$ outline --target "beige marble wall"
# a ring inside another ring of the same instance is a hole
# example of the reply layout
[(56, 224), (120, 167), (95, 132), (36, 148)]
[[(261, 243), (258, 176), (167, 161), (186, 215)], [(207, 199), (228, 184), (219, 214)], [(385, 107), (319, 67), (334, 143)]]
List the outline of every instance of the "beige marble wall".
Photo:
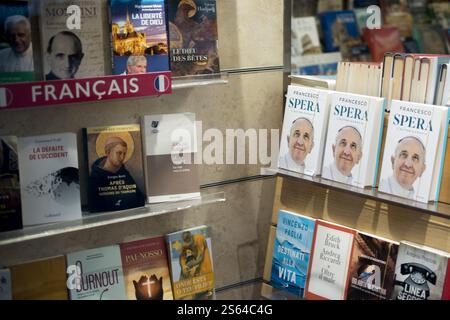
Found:
[[(211, 225), (213, 232), (212, 241), (217, 287), (222, 287), (257, 278), (262, 276), (267, 238), (272, 208), (274, 186), (273, 178), (248, 182), (241, 182), (205, 189), (206, 192), (225, 191), (227, 199), (225, 203), (207, 205), (203, 207), (165, 215), (30, 241), (7, 246), (0, 246), (0, 265), (9, 265), (40, 258), (52, 256), (86, 248), (91, 248), (174, 231), (202, 224)], [(12, 134), (23, 136), (62, 132), (75, 132), (79, 134), (79, 150), (82, 151), (80, 131), (82, 127), (138, 123), (141, 116), (147, 114), (195, 112), (198, 120), (203, 120), (203, 129), (216, 128), (223, 132), (227, 129), (277, 129), (281, 127), (283, 104), (283, 71), (266, 71), (258, 73), (234, 73), (228, 77), (228, 84), (176, 90), (172, 95), (158, 97), (19, 110), (0, 112), (0, 135)], [(233, 69), (280, 66), (283, 62), (283, 6), (281, 1), (265, 0), (217, 0), (219, 19), (219, 38), (222, 69)], [(201, 184), (207, 184), (258, 175), (260, 171), (258, 165), (204, 165), (201, 170)], [(81, 187), (85, 191), (86, 181), (86, 168), (83, 161), (84, 155), (80, 151), (80, 167), (82, 174)], [(83, 203), (86, 199), (84, 191), (82, 195)]]

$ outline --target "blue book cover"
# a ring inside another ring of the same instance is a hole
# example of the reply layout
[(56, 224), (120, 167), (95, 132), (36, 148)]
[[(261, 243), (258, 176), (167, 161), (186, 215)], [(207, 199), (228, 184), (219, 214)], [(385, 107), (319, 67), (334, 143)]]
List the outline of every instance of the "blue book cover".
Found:
[(309, 263), (315, 224), (315, 220), (307, 217), (280, 210), (278, 217), (278, 221), (272, 262), (271, 283), (274, 287), (284, 290), (297, 296), (303, 297), (306, 281)]
[(164, 0), (110, 0), (110, 9), (112, 40), (113, 62), (113, 74), (133, 74), (151, 72), (169, 71), (169, 60), (167, 27), (167, 23)]
[(341, 45), (345, 43), (349, 43), (353, 42), (358, 43), (360, 42), (360, 35), (356, 18), (354, 12), (351, 10), (344, 10), (342, 11), (328, 11), (321, 14), (320, 19), (323, 30), (325, 46), (325, 51), (330, 52), (339, 51)]
[(121, 257), (120, 248), (117, 244), (110, 246), (98, 248), (71, 253), (67, 255), (67, 268), (68, 278), (67, 283), (70, 293), (71, 300), (127, 300), (126, 294)]

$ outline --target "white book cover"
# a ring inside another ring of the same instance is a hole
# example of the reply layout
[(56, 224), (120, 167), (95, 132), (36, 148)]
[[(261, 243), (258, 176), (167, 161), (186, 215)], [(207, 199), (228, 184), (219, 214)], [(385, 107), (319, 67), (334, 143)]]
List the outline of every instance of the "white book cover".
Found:
[(9, 269), (0, 269), (0, 300), (12, 300), (12, 292), (11, 287), (12, 289), (11, 282), (11, 274)]
[[(51, 80), (81, 78), (100, 76), (105, 76), (104, 32), (108, 29), (103, 23), (104, 19), (103, 16), (106, 6), (106, 2), (98, 0), (44, 0), (39, 1), (40, 7), (40, 22), (43, 69), (45, 80)], [(73, 5), (78, 6), (79, 10), (78, 14), (81, 14), (80, 25), (75, 28), (68, 28), (75, 19), (73, 15), (68, 13), (68, 8)]]
[(324, 154), (322, 177), (326, 179), (332, 180), (361, 188), (368, 186), (375, 186), (376, 182), (376, 176), (378, 169), (378, 162), (381, 145), (384, 116), (384, 98), (373, 97), (369, 96), (337, 92), (332, 94), (330, 112), (329, 125)]
[(147, 197), (149, 203), (176, 201), (196, 198), (200, 198), (200, 192), (198, 170), (198, 165), (194, 163), (194, 157), (197, 150), (197, 145), (195, 117), (195, 113), (180, 113), (174, 114), (149, 115), (142, 118), (142, 126), (144, 150), (144, 162)]
[(349, 267), (356, 230), (332, 223), (321, 220), (317, 220), (315, 228), (311, 258), (306, 288), (305, 297), (310, 300), (317, 299), (342, 300), (346, 300), (349, 276)]
[(290, 85), (288, 88), (280, 148), (278, 167), (284, 169), (312, 176), (320, 174), (322, 165), (324, 145), (328, 126), (329, 110), (330, 112), (329, 103), (330, 91)]
[(120, 249), (118, 245), (110, 246), (81, 251), (67, 254), (68, 279), (67, 284), (71, 286), (69, 289), (71, 300), (127, 300), (126, 294)]
[(379, 191), (426, 203), (434, 199), (439, 192), (440, 180), (442, 172), (447, 132), (448, 108), (444, 107), (394, 100), (392, 103), (380, 176)]
[(315, 17), (301, 17), (299, 18), (292, 18), (291, 23), (291, 55), (294, 57), (311, 54), (317, 54), (322, 52), (318, 33), (316, 21)]
[(76, 133), (61, 133), (48, 135), (19, 138), (18, 145), (20, 181), (23, 224), (25, 226), (71, 220), (82, 219), (81, 207)]
[(394, 300), (440, 300), (442, 295), (447, 267), (449, 254), (445, 252), (432, 248), (405, 241), (400, 242), (400, 244), (395, 269), (395, 281), (394, 290), (391, 298)]

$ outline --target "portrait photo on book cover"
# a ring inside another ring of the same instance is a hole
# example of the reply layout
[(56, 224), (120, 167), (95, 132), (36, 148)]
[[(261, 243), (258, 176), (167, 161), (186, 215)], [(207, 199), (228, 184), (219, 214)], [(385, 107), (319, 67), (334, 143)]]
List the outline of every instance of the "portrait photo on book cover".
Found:
[(382, 171), (382, 175), (380, 179), (379, 191), (389, 193), (398, 196), (411, 199), (415, 199), (419, 190), (420, 182), (423, 175), (427, 168), (426, 163), (426, 150), (425, 145), (419, 137), (408, 135), (398, 140), (395, 144), (390, 144), (394, 149), (385, 151), (385, 161), (384, 165), (386, 170)]
[(333, 134), (329, 135), (329, 137), (335, 137), (333, 141), (327, 141), (324, 159), (324, 165), (322, 173), (323, 178), (328, 179), (347, 184), (352, 184), (353, 178), (359, 167), (359, 163), (363, 155), (362, 135), (358, 129), (353, 126), (347, 125), (340, 128), (335, 135)]
[[(2, 26), (0, 29), (0, 73), (13, 72), (34, 72), (33, 51), (31, 37), (31, 27), (29, 19), (23, 15), (12, 15), (5, 18), (3, 22), (0, 16), (0, 22)], [(7, 42), (2, 41), (3, 39)]]
[(92, 212), (122, 210), (144, 206), (145, 204), (145, 197), (143, 191), (144, 182), (139, 173), (142, 169), (140, 160), (142, 156), (140, 145), (134, 141), (139, 141), (136, 135), (139, 135), (139, 131), (105, 132), (89, 136), (88, 143), (96, 147), (90, 148), (88, 157), (90, 162), (89, 187), (89, 207)]
[(307, 161), (308, 156), (314, 148), (314, 127), (312, 122), (306, 117), (298, 117), (292, 121), (288, 120), (288, 124), (283, 131), (281, 150), (279, 160), (279, 167), (288, 170), (304, 174), (305, 168), (309, 167)]
[(80, 39), (76, 34), (70, 31), (61, 31), (51, 37), (47, 44), (46, 53), (46, 57), (49, 68), (46, 72), (45, 79), (48, 80), (61, 80), (74, 79), (79, 69), (84, 57), (82, 41)]

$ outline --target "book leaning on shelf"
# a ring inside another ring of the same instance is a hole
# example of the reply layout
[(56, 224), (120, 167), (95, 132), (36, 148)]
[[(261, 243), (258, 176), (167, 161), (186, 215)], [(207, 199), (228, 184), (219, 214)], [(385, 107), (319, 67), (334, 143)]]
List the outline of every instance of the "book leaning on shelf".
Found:
[(290, 85), (288, 89), (284, 118), (278, 167), (284, 169), (304, 174), (313, 176), (321, 173), (323, 157), (323, 147), (325, 140), (328, 123), (330, 108), (329, 104), (330, 92), (323, 90)]
[(346, 93), (337, 92), (332, 94), (331, 101), (331, 106), (328, 130), (324, 153), (324, 157), (322, 173), (323, 178), (354, 186), (361, 188), (368, 186), (375, 186), (378, 167), (378, 161), (381, 145), (384, 116), (384, 104), (385, 100), (382, 98)]
[(312, 249), (310, 259), (310, 264), (305, 291), (305, 297), (309, 300), (345, 300), (347, 296), (347, 291), (350, 274), (349, 271), (350, 260), (352, 256), (353, 244), (357, 231), (353, 229), (329, 222), (317, 219), (315, 227)]
[[(93, 0), (89, 1), (83, 0), (44, 0), (39, 1), (40, 9), (40, 24), (42, 55), (44, 70), (45, 80), (69, 79), (101, 76), (105, 76), (105, 71), (104, 34), (103, 16), (105, 9), (106, 3), (99, 0)], [(72, 5), (76, 5), (80, 7), (82, 15), (80, 29), (69, 29), (67, 26), (67, 8)]]
[(34, 70), (33, 50), (32, 37), (32, 29), (30, 21), (29, 8), (29, 1), (8, 1), (0, 2), (0, 83), (28, 81), (33, 81), (35, 77)]
[(144, 167), (147, 197), (149, 203), (166, 202), (200, 198), (200, 193), (198, 167), (194, 162), (194, 158), (197, 150), (195, 114), (191, 113), (181, 113), (177, 114), (149, 115), (142, 118), (144, 153)]
[(406, 241), (401, 241), (400, 243), (397, 261), (395, 267), (395, 286), (391, 298), (394, 300), (439, 300), (443, 298), (443, 293), (444, 285), (447, 269), (449, 254), (445, 252), (436, 249)]
[(71, 270), (68, 276), (67, 284), (71, 286), (69, 290), (71, 300), (126, 300), (125, 285), (121, 258), (121, 254), (119, 244), (109, 246), (70, 253), (66, 255), (68, 271)]
[(275, 241), (273, 248), (273, 254), (270, 282), (272, 286), (278, 289), (284, 290), (297, 297), (303, 298), (310, 257), (313, 237), (315, 224), (315, 219), (291, 212), (280, 210), (278, 214), (278, 218)]
[(18, 164), (17, 141), (17, 137), (13, 136), (0, 136), (0, 232), (22, 228), (22, 218), (20, 198), (19, 171)]
[(439, 195), (447, 141), (448, 123), (450, 108), (395, 100), (392, 103), (387, 132), (382, 167), (380, 175), (379, 191), (425, 203), (439, 200)]
[(166, 239), (169, 255), (170, 267), (174, 300), (210, 300), (215, 298), (215, 279), (212, 256), (211, 237), (211, 232), (209, 227), (205, 226), (201, 226), (183, 230), (166, 235)]
[(115, 0), (109, 0), (110, 15), (111, 19), (113, 74), (120, 75), (162, 71), (169, 71), (169, 55), (165, 5), (164, 0), (133, 0), (129, 1)]
[(140, 125), (128, 125), (103, 127), (87, 128), (83, 128), (83, 135), (86, 152), (89, 171), (88, 186), (88, 196), (89, 210), (93, 212), (116, 211), (145, 206), (144, 183), (144, 179), (142, 161), (142, 149)]
[(79, 177), (77, 143), (76, 133), (62, 133), (39, 136), (24, 137), (18, 139), (18, 146), (22, 216), (24, 226), (81, 219), (82, 215), (81, 210)]

